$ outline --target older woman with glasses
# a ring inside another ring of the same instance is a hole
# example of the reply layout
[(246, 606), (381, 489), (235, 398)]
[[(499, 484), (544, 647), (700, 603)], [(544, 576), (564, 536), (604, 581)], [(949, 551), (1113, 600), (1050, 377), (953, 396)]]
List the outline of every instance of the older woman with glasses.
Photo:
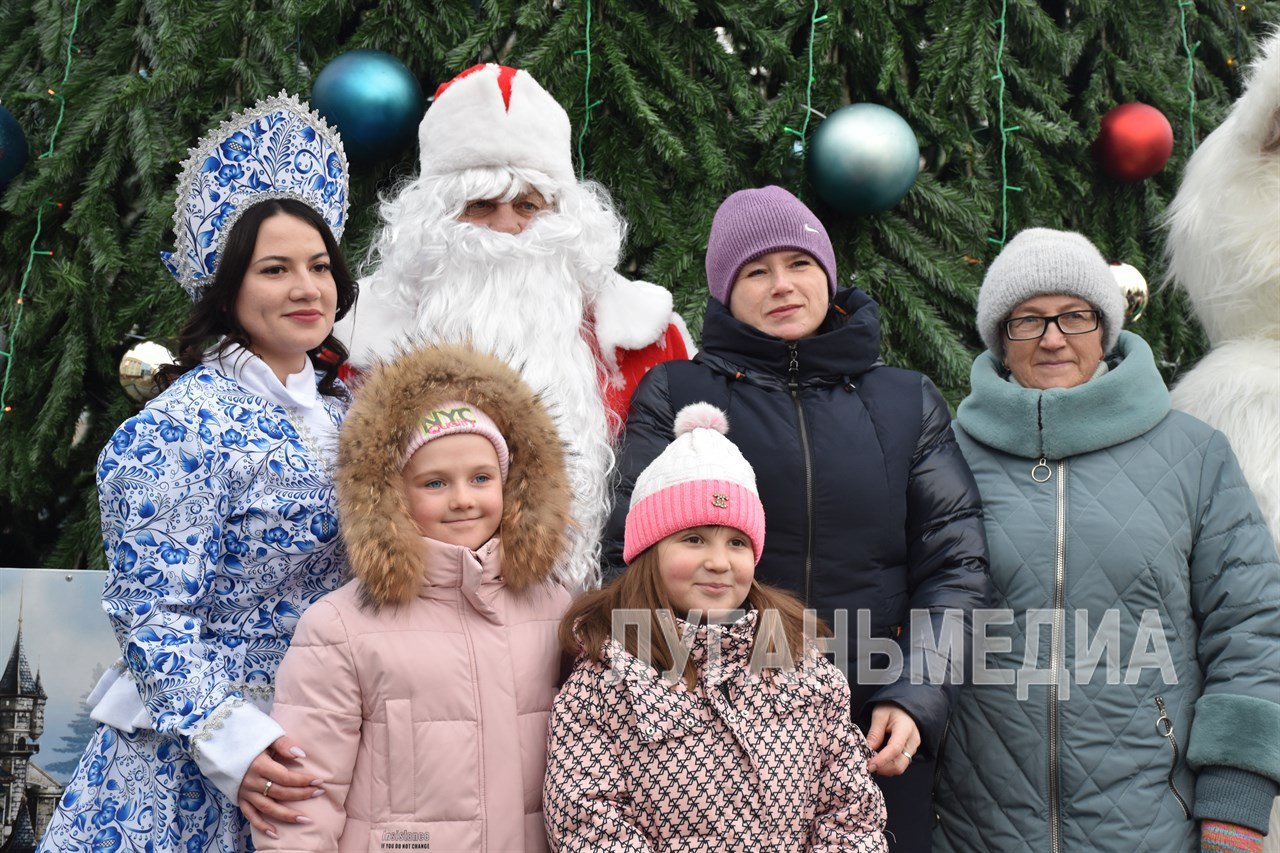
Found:
[(941, 762), (934, 841), (938, 850), (1163, 850), (1259, 850), (1280, 773), (1280, 565), (1267, 529), (1224, 436), (1188, 415), (1170, 410), (1169, 396), (1146, 342), (1122, 329), (1122, 296), (1100, 252), (1080, 234), (1033, 228), (1016, 236), (992, 263), (979, 296), (978, 326), (988, 349), (973, 364), (971, 394), (958, 409), (956, 434), (984, 501), (995, 607), (973, 631), (986, 647), (960, 697)]

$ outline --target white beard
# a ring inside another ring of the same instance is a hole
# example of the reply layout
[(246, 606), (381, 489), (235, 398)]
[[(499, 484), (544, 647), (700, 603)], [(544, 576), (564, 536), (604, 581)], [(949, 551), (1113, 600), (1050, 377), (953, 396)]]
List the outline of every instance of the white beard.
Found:
[(584, 283), (597, 277), (598, 264), (578, 251), (580, 231), (553, 214), (543, 214), (519, 235), (500, 234), (484, 228), (448, 220), (434, 224), (429, 244), (418, 247), (422, 273), (413, 280), (394, 283), (402, 307), (412, 314), (412, 336), (421, 343), (468, 343), (501, 359), (516, 369), (548, 408), (564, 445), (575, 527), (569, 529), (570, 551), (559, 567), (560, 578), (573, 589), (594, 585), (599, 579), (600, 538), (610, 502), (609, 478), (614, 464), (606, 406), (601, 392), (600, 366), (583, 330), (585, 305), (594, 295)]

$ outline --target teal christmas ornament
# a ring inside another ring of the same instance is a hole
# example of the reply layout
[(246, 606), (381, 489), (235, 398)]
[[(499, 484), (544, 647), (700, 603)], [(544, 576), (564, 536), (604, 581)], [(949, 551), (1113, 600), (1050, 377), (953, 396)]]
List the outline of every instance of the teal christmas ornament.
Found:
[(312, 87), (310, 104), (338, 130), (348, 157), (353, 163), (369, 165), (399, 153), (416, 138), (416, 131), (424, 111), (423, 91), (418, 80), (400, 60), (386, 52), (360, 49), (342, 54), (332, 60), (321, 70)]
[(807, 160), (808, 177), (817, 194), (831, 207), (845, 214), (856, 215), (875, 213), (893, 208), (909, 191), (919, 171), (919, 148), (914, 132), (904, 119), (887, 107), (869, 103), (859, 103), (846, 106), (832, 113), (821, 123), (813, 137)]
[(21, 126), (15, 117), (4, 107), (0, 105), (0, 191), (19, 174), (26, 164), (28, 153), (27, 141)]

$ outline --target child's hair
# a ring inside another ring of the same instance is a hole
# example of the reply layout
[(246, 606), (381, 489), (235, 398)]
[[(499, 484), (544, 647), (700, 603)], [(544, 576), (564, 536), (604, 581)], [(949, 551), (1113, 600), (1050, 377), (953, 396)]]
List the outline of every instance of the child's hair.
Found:
[[(659, 621), (659, 613), (676, 614), (660, 578), (657, 548), (652, 545), (635, 557), (625, 572), (601, 589), (585, 593), (573, 602), (560, 624), (559, 637), (562, 647), (571, 655), (583, 654), (595, 661), (602, 661), (604, 648), (611, 639), (617, 639), (627, 652), (662, 672), (670, 671), (676, 658)], [(791, 594), (752, 580), (744, 605), (762, 614), (775, 612), (787, 644), (785, 651), (795, 665), (800, 666), (806, 653), (803, 603)], [(620, 610), (646, 610), (650, 612), (648, 649), (641, 649), (635, 632), (629, 631), (622, 637), (613, 637), (613, 611)], [(687, 662), (682, 676), (690, 690), (696, 685), (697, 672), (691, 657)], [(830, 629), (820, 620), (815, 620), (816, 637), (831, 636)], [(757, 619), (755, 640), (759, 640), (761, 628), (766, 625), (766, 619)]]

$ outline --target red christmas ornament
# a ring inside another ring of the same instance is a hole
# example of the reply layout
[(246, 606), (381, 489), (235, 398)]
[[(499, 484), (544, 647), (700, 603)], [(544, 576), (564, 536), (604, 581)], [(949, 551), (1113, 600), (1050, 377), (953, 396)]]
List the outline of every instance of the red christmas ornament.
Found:
[(1098, 136), (1092, 147), (1094, 156), (1105, 171), (1115, 180), (1123, 182), (1134, 182), (1147, 179), (1161, 171), (1171, 156), (1173, 148), (1173, 132), (1169, 121), (1157, 108), (1141, 103), (1118, 104), (1102, 117)]

